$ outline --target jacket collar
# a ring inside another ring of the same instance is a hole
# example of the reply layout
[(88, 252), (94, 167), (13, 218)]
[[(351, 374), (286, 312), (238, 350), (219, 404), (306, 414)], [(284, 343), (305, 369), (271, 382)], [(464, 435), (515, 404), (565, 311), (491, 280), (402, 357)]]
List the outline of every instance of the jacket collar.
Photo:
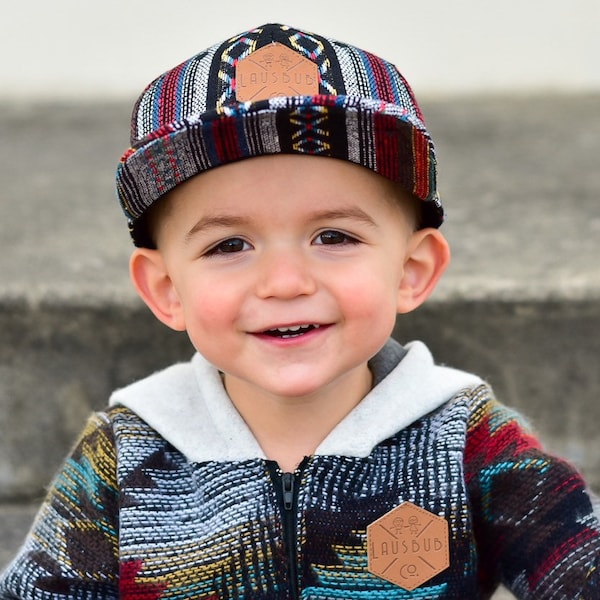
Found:
[[(113, 393), (110, 400), (111, 406), (120, 405), (130, 409), (193, 462), (246, 460), (266, 457), (258, 443), (226, 393), (219, 372), (198, 353), (189, 362), (174, 365)], [(338, 424), (316, 450), (315, 455), (368, 456), (376, 445), (442, 405), (462, 390), (482, 383), (478, 377), (465, 372), (435, 365), (428, 349), (422, 342), (412, 342), (403, 347), (391, 339), (370, 363), (376, 385), (357, 407)]]

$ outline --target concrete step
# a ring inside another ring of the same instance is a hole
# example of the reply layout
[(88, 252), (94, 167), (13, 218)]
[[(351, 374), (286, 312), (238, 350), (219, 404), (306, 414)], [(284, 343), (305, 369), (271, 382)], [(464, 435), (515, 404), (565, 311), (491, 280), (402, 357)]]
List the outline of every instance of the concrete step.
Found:
[(38, 507), (39, 503), (30, 501), (19, 503), (0, 503), (0, 571), (11, 560), (18, 550), (22, 543), (30, 527)]
[[(422, 102), (425, 115), (438, 146), (441, 188), (449, 217), (444, 229), (453, 247), (453, 264), (428, 306), (399, 319), (395, 335), (402, 340), (425, 339), (441, 362), (479, 373), (493, 384), (500, 399), (526, 413), (549, 448), (576, 462), (594, 487), (600, 490), (600, 370), (597, 363), (600, 356), (600, 212), (597, 205), (600, 188), (600, 95), (431, 99)], [(113, 191), (114, 168), (128, 141), (129, 104), (3, 104), (0, 110), (0, 333), (0, 502), (37, 498), (73, 442), (90, 410), (103, 407), (112, 389), (176, 360), (189, 357), (192, 350), (186, 338), (157, 324), (135, 296), (127, 278), (127, 261), (131, 246)]]

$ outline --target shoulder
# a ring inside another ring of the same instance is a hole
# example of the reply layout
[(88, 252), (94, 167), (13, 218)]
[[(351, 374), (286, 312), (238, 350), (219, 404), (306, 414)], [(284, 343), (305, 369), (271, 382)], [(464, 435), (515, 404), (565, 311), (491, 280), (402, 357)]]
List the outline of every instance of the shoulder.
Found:
[(537, 457), (541, 450), (541, 444), (528, 419), (521, 412), (509, 407), (497, 400), (492, 389), (486, 385), (481, 385), (465, 392), (462, 399), (465, 404), (467, 414), (465, 460), (467, 464), (473, 463), (479, 467), (492, 459), (499, 460), (503, 457), (512, 459), (534, 453)]

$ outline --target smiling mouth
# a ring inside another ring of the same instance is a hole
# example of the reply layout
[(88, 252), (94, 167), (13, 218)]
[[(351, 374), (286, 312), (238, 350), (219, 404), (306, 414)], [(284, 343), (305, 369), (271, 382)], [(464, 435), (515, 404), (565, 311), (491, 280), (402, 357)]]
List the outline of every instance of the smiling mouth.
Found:
[(267, 330), (263, 332), (266, 335), (283, 339), (288, 338), (298, 337), (321, 327), (317, 324), (302, 324), (304, 325), (299, 325), (287, 327), (280, 327)]

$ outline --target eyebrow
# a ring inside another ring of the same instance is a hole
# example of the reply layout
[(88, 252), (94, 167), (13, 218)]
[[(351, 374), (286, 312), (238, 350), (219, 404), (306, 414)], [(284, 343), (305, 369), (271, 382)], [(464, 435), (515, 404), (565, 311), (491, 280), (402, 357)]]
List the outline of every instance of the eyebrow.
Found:
[(376, 222), (365, 212), (357, 206), (351, 206), (338, 209), (332, 209), (315, 211), (309, 219), (314, 221), (325, 220), (334, 220), (349, 219), (359, 221), (370, 226), (376, 226)]
[[(338, 209), (317, 210), (310, 214), (307, 221), (337, 220), (348, 219), (359, 221), (369, 226), (376, 226), (375, 221), (365, 212), (357, 206), (351, 206)], [(235, 215), (210, 215), (201, 218), (187, 233), (185, 236), (186, 243), (190, 241), (194, 235), (205, 229), (216, 228), (236, 227), (248, 223), (248, 219)]]
[(246, 222), (246, 219), (233, 215), (216, 215), (212, 216), (207, 216), (202, 218), (189, 230), (185, 236), (185, 241), (188, 243), (195, 234), (205, 229), (212, 228), (238, 226)]

